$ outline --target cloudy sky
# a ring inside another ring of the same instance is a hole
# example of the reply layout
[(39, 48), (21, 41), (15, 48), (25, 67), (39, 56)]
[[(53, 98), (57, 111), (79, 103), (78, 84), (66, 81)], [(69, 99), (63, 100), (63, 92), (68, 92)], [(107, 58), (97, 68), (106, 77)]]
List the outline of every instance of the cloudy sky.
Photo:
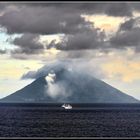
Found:
[(120, 2), (98, 2), (82, 3), (78, 2), (74, 3), (70, 2), (48, 3), (7, 3), (1, 2), (0, 5), (0, 98), (4, 97), (32, 82), (34, 79), (24, 79), (22, 78), (30, 72), (34, 72), (43, 67), (43, 66), (55, 61), (66, 61), (68, 60), (76, 63), (81, 66), (81, 63), (94, 76), (104, 81), (122, 91), (139, 99), (140, 99), (140, 87), (139, 89), (140, 81), (140, 3)]

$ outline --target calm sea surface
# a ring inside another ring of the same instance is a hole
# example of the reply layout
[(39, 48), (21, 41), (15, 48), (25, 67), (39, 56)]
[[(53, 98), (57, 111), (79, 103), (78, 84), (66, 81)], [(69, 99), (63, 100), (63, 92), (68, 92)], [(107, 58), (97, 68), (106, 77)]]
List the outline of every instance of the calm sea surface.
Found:
[(58, 137), (140, 137), (140, 104), (72, 104), (73, 108), (72, 110), (65, 110), (60, 106), (63, 104), (0, 104), (0, 137)]

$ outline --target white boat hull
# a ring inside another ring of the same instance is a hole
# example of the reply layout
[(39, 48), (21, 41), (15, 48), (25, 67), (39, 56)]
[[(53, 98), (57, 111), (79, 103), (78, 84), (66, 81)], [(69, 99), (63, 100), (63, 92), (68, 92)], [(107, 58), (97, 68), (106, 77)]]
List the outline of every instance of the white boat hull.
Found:
[(68, 104), (68, 105), (65, 104), (61, 106), (63, 107), (63, 108), (68, 110), (73, 108), (72, 107), (72, 106)]

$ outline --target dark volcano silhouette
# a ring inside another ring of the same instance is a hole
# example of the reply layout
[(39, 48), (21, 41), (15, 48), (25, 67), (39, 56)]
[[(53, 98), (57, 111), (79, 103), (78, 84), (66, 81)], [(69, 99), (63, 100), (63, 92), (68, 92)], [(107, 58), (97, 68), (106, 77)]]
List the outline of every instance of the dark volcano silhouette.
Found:
[(42, 76), (27, 86), (20, 90), (0, 100), (0, 102), (10, 102), (21, 103), (19, 102), (26, 103), (55, 103), (59, 102), (80, 103), (136, 103), (140, 102), (136, 99), (122, 92), (115, 88), (100, 80), (90, 76), (91, 75), (70, 71), (65, 69), (61, 69), (57, 71), (54, 71), (56, 75), (55, 83), (53, 84), (61, 83), (61, 85), (65, 87), (66, 91), (65, 95), (69, 94), (69, 90), (71, 94), (68, 96), (59, 95), (55, 98), (52, 98), (47, 92), (48, 84), (45, 79), (45, 76), (49, 73), (46, 73)]

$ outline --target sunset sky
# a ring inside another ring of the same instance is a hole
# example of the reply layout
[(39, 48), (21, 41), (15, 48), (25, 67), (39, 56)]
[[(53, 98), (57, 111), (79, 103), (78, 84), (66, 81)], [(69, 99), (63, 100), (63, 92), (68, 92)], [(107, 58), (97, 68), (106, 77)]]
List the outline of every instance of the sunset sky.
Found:
[(35, 79), (22, 79), (22, 76), (31, 71), (36, 71), (45, 65), (57, 60), (63, 60), (80, 61), (80, 65), (83, 62), (92, 75), (102, 80), (116, 88), (130, 95), (140, 99), (140, 22), (140, 3), (136, 2), (135, 3), (125, 2), (88, 2), (82, 3), (78, 2), (74, 3), (71, 2), (67, 3), (62, 2), (56, 3), (30, 3), (5, 3), (0, 2), (0, 99), (22, 88), (32, 82)]

